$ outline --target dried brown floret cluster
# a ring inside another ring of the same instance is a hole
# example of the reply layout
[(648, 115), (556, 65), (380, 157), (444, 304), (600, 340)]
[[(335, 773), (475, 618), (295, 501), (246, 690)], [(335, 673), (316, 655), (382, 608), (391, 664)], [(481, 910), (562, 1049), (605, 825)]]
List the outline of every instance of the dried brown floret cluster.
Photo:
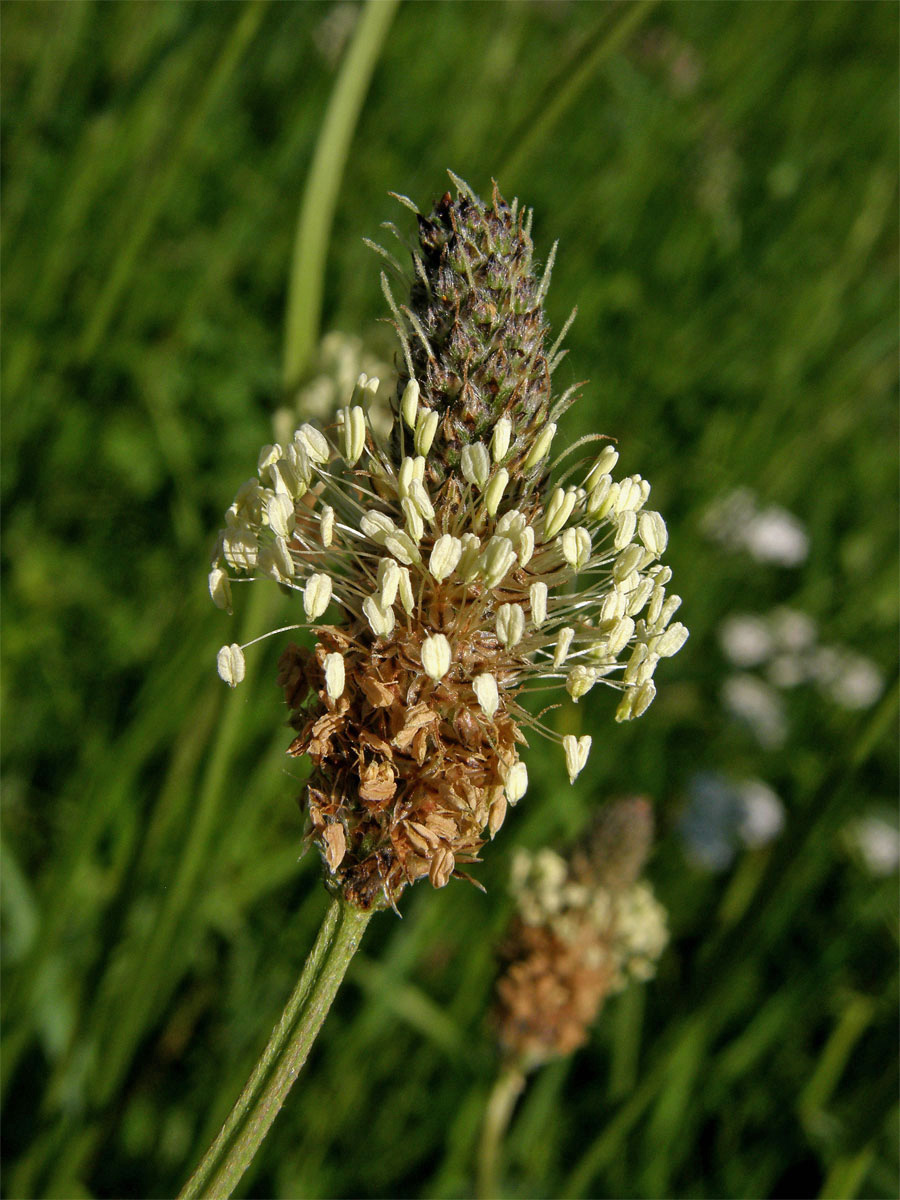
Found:
[[(329, 425), (302, 424), (289, 444), (267, 446), (227, 512), (209, 579), (213, 600), (230, 610), (232, 578), (267, 577), (299, 595), (315, 649), (288, 648), (280, 673), (296, 734), (290, 753), (310, 756), (314, 766), (305, 801), (330, 884), (361, 908), (395, 904), (405, 886), (426, 875), (438, 887), (472, 861), (528, 787), (527, 767), (518, 754), (529, 728), (561, 744), (570, 781), (585, 767), (592, 739), (560, 736), (530, 715), (521, 698), (530, 689), (563, 686), (576, 702), (600, 682), (621, 691), (616, 720), (640, 717), (655, 696), (654, 668), (683, 645), (688, 630), (673, 618), (681, 599), (665, 592), (672, 572), (660, 562), (668, 536), (661, 514), (646, 509), (650, 486), (638, 475), (612, 479), (619, 453), (607, 443), (594, 458), (553, 473), (570, 452), (604, 437), (584, 438), (551, 461), (556, 416), (572, 398), (551, 394), (557, 346), (546, 349), (542, 303), (550, 273), (535, 274), (527, 215), (495, 194), (487, 206), (458, 180), (458, 198), (443, 197), (428, 218), (419, 214), (409, 303), (400, 305), (384, 280), (402, 350), (390, 431), (382, 432), (370, 414), (379, 381), (361, 374), (349, 402)], [(243, 647), (233, 643), (219, 651), (219, 674), (233, 686), (244, 676)]]
[(634, 798), (611, 804), (601, 815), (588, 848), (579, 848), (567, 860), (546, 849), (532, 855), (520, 850), (514, 865), (513, 886), (519, 909), (500, 953), (501, 966), (494, 1017), (500, 1043), (519, 1069), (530, 1069), (554, 1057), (567, 1055), (583, 1044), (607, 996), (623, 989), (630, 980), (649, 979), (667, 940), (665, 914), (646, 883), (638, 882), (652, 839), (652, 812), (646, 799)]

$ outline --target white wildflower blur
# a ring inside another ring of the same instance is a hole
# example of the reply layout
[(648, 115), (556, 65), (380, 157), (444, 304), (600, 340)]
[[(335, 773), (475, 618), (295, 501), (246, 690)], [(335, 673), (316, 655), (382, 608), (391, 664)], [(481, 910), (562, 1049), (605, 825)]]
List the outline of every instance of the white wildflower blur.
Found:
[(797, 517), (782, 507), (773, 505), (761, 508), (754, 493), (749, 488), (740, 488), (717, 500), (711, 505), (703, 517), (702, 528), (710, 539), (734, 551), (744, 551), (759, 562), (795, 568), (807, 559), (809, 551), (809, 539), (803, 524)]
[(679, 830), (686, 857), (698, 869), (714, 872), (728, 869), (740, 848), (760, 849), (782, 834), (785, 822), (784, 805), (776, 793), (760, 779), (734, 780), (716, 771), (696, 772), (689, 782), (687, 801), (679, 822)]

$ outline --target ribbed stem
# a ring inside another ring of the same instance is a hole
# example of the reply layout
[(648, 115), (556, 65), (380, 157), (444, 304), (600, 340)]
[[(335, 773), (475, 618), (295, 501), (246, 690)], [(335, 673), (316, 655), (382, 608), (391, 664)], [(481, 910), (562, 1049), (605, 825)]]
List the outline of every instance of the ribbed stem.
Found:
[(372, 914), (337, 899), (331, 903), (314, 946), (304, 966), (301, 976), (255, 1069), (214, 1142), (179, 1195), (179, 1200), (193, 1200), (200, 1197), (228, 1198), (253, 1159), (304, 1064)]
[(502, 1143), (517, 1100), (525, 1086), (525, 1075), (516, 1065), (507, 1064), (500, 1070), (491, 1092), (486, 1106), (479, 1152), (477, 1188), (478, 1200), (498, 1200), (498, 1167)]

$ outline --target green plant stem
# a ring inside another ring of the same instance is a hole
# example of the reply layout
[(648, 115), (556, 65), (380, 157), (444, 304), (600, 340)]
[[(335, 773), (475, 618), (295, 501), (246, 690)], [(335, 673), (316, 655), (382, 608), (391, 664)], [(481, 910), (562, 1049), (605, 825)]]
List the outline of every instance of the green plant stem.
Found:
[(229, 1197), (258, 1150), (303, 1065), (361, 939), (371, 915), (337, 898), (331, 903), (314, 946), (304, 966), (301, 976), (263, 1053), (240, 1096), (212, 1145), (179, 1196), (179, 1200), (191, 1200), (198, 1197)]
[(324, 285), (324, 268), (340, 183), (347, 160), (350, 144), (373, 72), (399, 0), (369, 0), (359, 20), (331, 96), (306, 183), (304, 198), (301, 204), (290, 276), (286, 319), (283, 379), (286, 388), (294, 387), (300, 378), (318, 338)]
[(502, 1143), (517, 1100), (525, 1086), (525, 1075), (517, 1064), (505, 1064), (501, 1069), (491, 1091), (486, 1107), (479, 1150), (477, 1192), (478, 1200), (495, 1200), (498, 1195), (498, 1167)]

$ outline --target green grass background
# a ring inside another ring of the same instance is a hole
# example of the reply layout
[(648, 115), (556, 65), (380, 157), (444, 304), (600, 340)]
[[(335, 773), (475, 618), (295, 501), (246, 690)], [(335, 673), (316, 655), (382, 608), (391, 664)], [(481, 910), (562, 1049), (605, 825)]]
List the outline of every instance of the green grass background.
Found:
[[(287, 996), (327, 904), (314, 855), (301, 860), (300, 765), (283, 756), (289, 736), (273, 669), (282, 638), (250, 654), (248, 682), (231, 695), (214, 675), (216, 647), (291, 620), (291, 604), (264, 587), (238, 590), (234, 619), (214, 610), (206, 592), (207, 559), (226, 504), (250, 473), (281, 403), (288, 281), (295, 270), (292, 368), (309, 375), (319, 332), (340, 328), (391, 354), (376, 258), (361, 243), (387, 219), (410, 225), (386, 191), (404, 191), (427, 209), (451, 167), (484, 194), (492, 178), (534, 207), (538, 251), (561, 242), (547, 308), (555, 327), (579, 304), (560, 381), (591, 380), (565, 429), (616, 435), (625, 469), (648, 476), (670, 527), (670, 559), (692, 640), (658, 672), (658, 701), (638, 723), (614, 726), (612, 693), (561, 710), (559, 728), (595, 737), (590, 769), (569, 790), (557, 751), (536, 743), (528, 753), (531, 789), (477, 869), (488, 896), (456, 882), (438, 894), (422, 884), (373, 923), (306, 1069), (239, 1193), (267, 1197), (469, 1196), (479, 1124), (497, 1062), (486, 1024), (511, 851), (575, 837), (607, 797), (641, 791), (655, 798), (661, 828), (650, 877), (670, 913), (672, 941), (655, 982), (610, 1002), (585, 1050), (534, 1077), (513, 1119), (503, 1174), (509, 1197), (893, 1196), (897, 1194), (896, 879), (873, 879), (845, 849), (846, 822), (877, 804), (896, 804), (897, 6), (889, 3), (406, 3), (356, 26), (362, 9), (346, 3), (22, 2), (3, 5), (3, 626), (4, 1194), (12, 1197), (173, 1196), (229, 1109)], [(764, 611), (781, 602), (808, 611), (828, 640), (877, 660), (888, 682), (878, 706), (851, 714), (804, 687), (788, 694), (789, 740), (766, 752), (723, 714), (717, 628), (730, 611)], [(787, 805), (784, 836), (714, 876), (687, 866), (675, 828), (689, 778), (699, 766), (766, 779)], [(797, 513), (812, 537), (808, 562), (788, 571), (718, 550), (699, 529), (709, 501), (740, 485)]]

